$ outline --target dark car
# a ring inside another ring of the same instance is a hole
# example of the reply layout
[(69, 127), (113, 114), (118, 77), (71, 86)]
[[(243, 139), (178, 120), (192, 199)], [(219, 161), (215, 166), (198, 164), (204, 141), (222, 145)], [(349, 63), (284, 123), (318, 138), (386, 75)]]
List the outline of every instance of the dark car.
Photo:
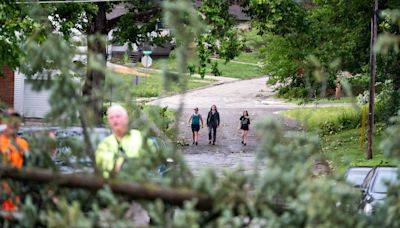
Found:
[(370, 172), (373, 167), (369, 166), (357, 166), (355, 167), (351, 167), (346, 171), (345, 176), (345, 180), (349, 183), (356, 188), (360, 188), (360, 187), (368, 173)]
[(360, 204), (360, 208), (364, 213), (369, 215), (373, 213), (377, 206), (383, 202), (386, 197), (387, 193), (388, 185), (392, 184), (396, 182), (398, 177), (398, 169), (395, 167), (383, 167), (380, 166), (372, 168), (369, 173), (368, 173), (360, 187), (362, 191), (362, 199)]
[[(56, 142), (56, 147), (54, 152), (51, 157), (54, 163), (62, 173), (73, 173), (85, 171), (88, 172), (92, 172), (91, 163), (91, 159), (85, 154), (81, 154), (77, 156), (77, 154), (71, 152), (74, 148), (83, 151), (84, 147), (84, 142), (83, 129), (80, 127), (70, 127), (66, 128), (56, 127), (24, 127), (19, 130), (18, 135), (30, 141), (30, 139), (41, 135), (46, 135), (54, 138)], [(106, 128), (92, 128), (87, 130), (91, 143), (92, 148), (96, 149), (97, 145), (106, 137), (111, 134), (111, 130)]]

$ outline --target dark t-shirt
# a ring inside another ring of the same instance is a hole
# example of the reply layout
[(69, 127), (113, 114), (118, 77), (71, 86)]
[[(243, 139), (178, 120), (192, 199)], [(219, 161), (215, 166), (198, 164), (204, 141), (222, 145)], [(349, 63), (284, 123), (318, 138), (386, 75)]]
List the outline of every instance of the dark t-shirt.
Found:
[(240, 118), (241, 124), (241, 128), (248, 128), (250, 124), (250, 120), (247, 116), (247, 119), (245, 116), (241, 116)]

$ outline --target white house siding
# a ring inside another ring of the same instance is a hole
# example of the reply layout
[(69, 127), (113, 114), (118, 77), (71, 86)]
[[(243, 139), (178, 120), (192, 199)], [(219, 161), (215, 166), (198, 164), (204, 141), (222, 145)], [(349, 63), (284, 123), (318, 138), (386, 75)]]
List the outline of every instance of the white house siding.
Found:
[(50, 91), (46, 90), (38, 92), (32, 90), (32, 86), (26, 81), (26, 77), (20, 71), (15, 72), (14, 87), (14, 109), (20, 113), (25, 117), (32, 118), (43, 118), (50, 111), (50, 107), (48, 101), (50, 95)]
[(32, 86), (28, 83), (25, 83), (24, 88), (23, 110), (23, 115), (24, 117), (35, 118), (43, 118), (50, 110), (50, 106), (48, 101), (50, 96), (50, 91), (47, 90), (37, 91), (32, 90)]
[(24, 90), (24, 83), (25, 77), (18, 71), (15, 72), (14, 85), (14, 109), (19, 113), (23, 114), (23, 110)]

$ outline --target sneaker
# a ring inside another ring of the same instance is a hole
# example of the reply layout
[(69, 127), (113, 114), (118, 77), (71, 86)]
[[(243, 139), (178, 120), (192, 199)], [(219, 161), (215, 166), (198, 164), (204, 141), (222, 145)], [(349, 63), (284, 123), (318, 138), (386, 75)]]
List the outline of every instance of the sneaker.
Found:
[(197, 147), (198, 143), (198, 142), (196, 142), (195, 144)]

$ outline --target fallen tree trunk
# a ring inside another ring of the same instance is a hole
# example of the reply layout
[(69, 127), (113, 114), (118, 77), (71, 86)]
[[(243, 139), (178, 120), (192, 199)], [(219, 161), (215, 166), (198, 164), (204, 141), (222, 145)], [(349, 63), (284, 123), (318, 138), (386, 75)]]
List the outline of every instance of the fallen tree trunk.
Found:
[(31, 182), (56, 185), (64, 187), (76, 188), (80, 188), (95, 191), (99, 190), (107, 186), (116, 194), (123, 195), (133, 199), (153, 200), (160, 199), (166, 203), (178, 206), (182, 206), (185, 201), (197, 199), (197, 207), (199, 210), (208, 211), (212, 209), (212, 199), (201, 195), (195, 192), (188, 190), (162, 187), (152, 184), (141, 184), (133, 182), (118, 181), (100, 178), (95, 176), (90, 176), (75, 174), (68, 174), (56, 173), (49, 170), (33, 168), (25, 169), (18, 169), (8, 166), (0, 167), (0, 178), (8, 178), (23, 182)]

